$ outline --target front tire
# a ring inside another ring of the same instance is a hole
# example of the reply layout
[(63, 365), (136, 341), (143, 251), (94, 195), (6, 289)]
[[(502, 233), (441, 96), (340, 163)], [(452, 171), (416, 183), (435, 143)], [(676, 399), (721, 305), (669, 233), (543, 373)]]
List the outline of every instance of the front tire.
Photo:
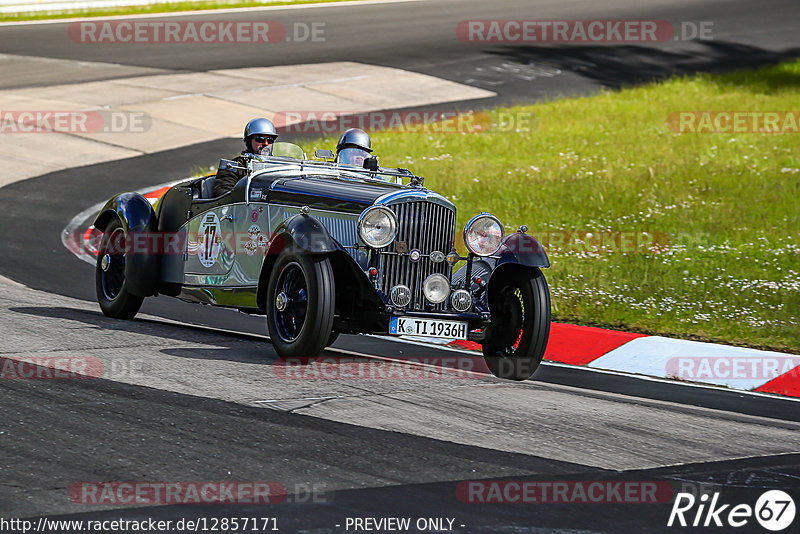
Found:
[(109, 317), (120, 319), (132, 319), (138, 312), (145, 298), (132, 295), (128, 292), (125, 270), (127, 256), (125, 252), (127, 236), (120, 220), (115, 217), (106, 226), (99, 246), (96, 267), (96, 291), (97, 299), (103, 314)]
[(525, 380), (531, 377), (538, 367), (543, 357), (549, 336), (551, 315), (549, 290), (544, 276), (539, 268), (530, 269), (514, 268), (501, 273), (502, 279), (494, 282), (498, 287), (490, 287), (489, 306), (492, 317), (492, 322), (483, 345), (484, 358), (491, 372), (497, 377), (514, 380)]
[(332, 267), (328, 257), (316, 257), (288, 248), (280, 254), (272, 270), (268, 286), (266, 299), (267, 323), (271, 340), (278, 355), (284, 358), (312, 358), (318, 356), (326, 346), (331, 336), (333, 324), (335, 303), (335, 287)]
[(329, 347), (335, 343), (339, 336), (339, 333), (335, 331), (332, 331), (326, 343), (326, 347)]

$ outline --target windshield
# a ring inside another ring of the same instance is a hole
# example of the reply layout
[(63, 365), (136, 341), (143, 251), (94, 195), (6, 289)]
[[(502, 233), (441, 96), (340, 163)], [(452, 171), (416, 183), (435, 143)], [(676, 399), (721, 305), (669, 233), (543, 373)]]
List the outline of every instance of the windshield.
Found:
[(337, 158), (337, 162), (340, 164), (352, 165), (363, 168), (364, 159), (371, 157), (369, 153), (364, 150), (356, 148), (345, 148), (338, 153)]
[[(255, 157), (249, 161), (249, 168), (251, 175), (268, 176), (270, 180), (286, 178), (332, 178), (353, 181), (379, 181), (403, 185), (403, 176), (392, 174), (385, 174), (381, 172), (369, 172), (361, 166), (354, 166), (350, 169), (347, 163), (338, 168), (333, 163), (304, 160), (293, 162), (278, 158), (265, 158)], [(364, 150), (351, 149), (360, 152), (363, 157)], [(260, 172), (267, 170), (266, 175)]]
[(272, 155), (278, 157), (288, 157), (299, 160), (306, 159), (305, 154), (301, 147), (293, 143), (285, 142), (277, 142), (273, 144)]

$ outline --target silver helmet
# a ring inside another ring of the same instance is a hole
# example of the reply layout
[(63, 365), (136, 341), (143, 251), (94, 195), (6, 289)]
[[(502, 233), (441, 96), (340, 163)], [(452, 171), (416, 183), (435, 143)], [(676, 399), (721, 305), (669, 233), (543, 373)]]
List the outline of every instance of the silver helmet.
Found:
[(338, 152), (346, 148), (359, 148), (368, 152), (372, 152), (370, 136), (363, 130), (356, 128), (352, 128), (345, 131), (340, 138), (337, 144), (336, 150)]
[(270, 137), (274, 140), (278, 137), (278, 134), (273, 123), (269, 120), (264, 118), (256, 118), (248, 122), (244, 130), (243, 140), (248, 150), (250, 150), (249, 141), (250, 137), (257, 135), (264, 135)]

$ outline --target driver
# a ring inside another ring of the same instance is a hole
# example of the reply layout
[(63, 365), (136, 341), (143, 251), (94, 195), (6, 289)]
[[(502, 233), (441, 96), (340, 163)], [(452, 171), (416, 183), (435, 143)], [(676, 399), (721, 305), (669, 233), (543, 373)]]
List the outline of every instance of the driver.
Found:
[(343, 164), (355, 165), (359, 167), (363, 167), (364, 160), (370, 157), (371, 151), (372, 153), (370, 136), (363, 130), (356, 128), (352, 128), (345, 131), (340, 138), (336, 147), (337, 152), (336, 161)]
[(236, 183), (245, 176), (248, 160), (257, 154), (271, 155), (273, 144), (278, 135), (274, 125), (270, 120), (263, 118), (257, 118), (249, 121), (245, 127), (243, 139), (246, 149), (238, 156), (232, 159), (243, 169), (232, 169), (218, 170), (214, 182), (213, 196), (217, 197), (232, 190)]

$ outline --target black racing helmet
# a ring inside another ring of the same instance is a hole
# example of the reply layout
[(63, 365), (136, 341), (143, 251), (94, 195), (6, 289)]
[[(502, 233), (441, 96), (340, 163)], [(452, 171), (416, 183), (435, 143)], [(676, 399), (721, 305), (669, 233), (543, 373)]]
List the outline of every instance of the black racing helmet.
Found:
[(265, 118), (256, 118), (248, 122), (244, 130), (243, 140), (248, 150), (250, 150), (249, 141), (250, 137), (257, 135), (264, 135), (270, 137), (274, 140), (278, 137), (278, 134), (273, 123), (269, 120)]
[(370, 136), (363, 130), (356, 128), (352, 128), (345, 131), (340, 138), (336, 147), (337, 153), (346, 148), (359, 148), (368, 152), (372, 152)]

